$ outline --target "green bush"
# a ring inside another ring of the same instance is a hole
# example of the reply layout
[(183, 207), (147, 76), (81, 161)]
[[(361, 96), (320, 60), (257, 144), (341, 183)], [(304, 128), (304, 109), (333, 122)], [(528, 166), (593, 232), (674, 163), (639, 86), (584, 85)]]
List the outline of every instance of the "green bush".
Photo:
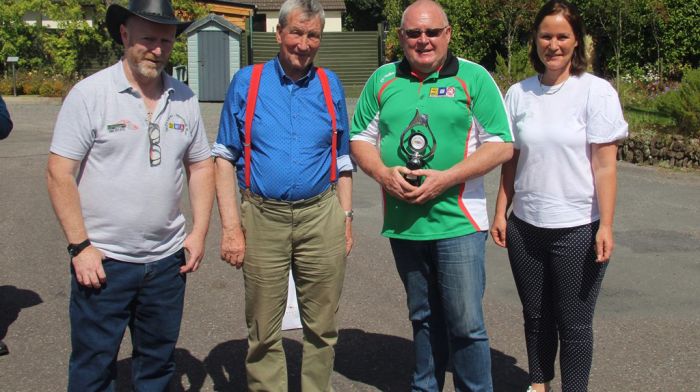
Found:
[[(46, 97), (60, 97), (65, 96), (68, 91), (78, 80), (74, 77), (70, 78), (47, 70), (43, 71), (38, 71), (22, 72), (17, 75), (17, 95), (38, 95)], [(0, 78), (0, 94), (5, 95), (13, 95), (13, 84), (12, 77)]]
[(678, 89), (669, 92), (663, 95), (659, 96), (657, 103), (658, 111), (672, 117), (675, 121), (680, 133), (695, 136), (700, 136), (700, 69), (692, 69), (685, 73)]
[(46, 97), (60, 97), (64, 96), (67, 91), (67, 85), (63, 80), (59, 79), (49, 79), (42, 82), (39, 88), (39, 95)]
[(498, 54), (496, 60), (496, 68), (493, 77), (504, 94), (510, 86), (518, 82), (536, 74), (536, 72), (530, 63), (527, 46), (521, 46), (523, 47), (514, 48), (511, 57), (511, 64), (510, 71), (508, 70), (507, 59)]
[[(13, 95), (13, 83), (12, 78), (3, 78), (1, 79), (0, 80), (0, 95), (4, 96)], [(17, 93), (21, 95), (21, 86), (17, 86)]]

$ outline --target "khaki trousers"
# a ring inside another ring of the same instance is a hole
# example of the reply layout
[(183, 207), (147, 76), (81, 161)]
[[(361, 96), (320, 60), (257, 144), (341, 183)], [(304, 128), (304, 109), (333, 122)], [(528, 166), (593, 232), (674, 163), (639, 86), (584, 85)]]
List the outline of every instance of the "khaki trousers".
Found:
[(334, 189), (334, 187), (313, 198), (291, 203), (263, 199), (242, 189), (241, 215), (246, 237), (246, 250), (244, 264), (246, 318), (249, 345), (246, 361), (248, 391), (284, 392), (288, 390), (286, 363), (281, 337), (281, 324), (286, 305), (290, 265), (295, 280), (304, 337), (301, 376), (302, 392), (323, 392), (332, 391), (330, 379), (334, 364), (334, 347), (337, 341), (336, 316), (345, 273), (345, 216)]

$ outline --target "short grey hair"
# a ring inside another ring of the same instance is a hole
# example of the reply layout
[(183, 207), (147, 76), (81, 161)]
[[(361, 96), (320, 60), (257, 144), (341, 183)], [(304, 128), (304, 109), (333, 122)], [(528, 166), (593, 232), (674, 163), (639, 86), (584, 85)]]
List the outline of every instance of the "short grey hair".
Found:
[(319, 0), (286, 0), (282, 5), (279, 12), (279, 18), (278, 22), (281, 28), (285, 28), (288, 23), (289, 14), (296, 10), (300, 10), (306, 20), (315, 18), (318, 15), (320, 18), (322, 28), (325, 24), (325, 12)]

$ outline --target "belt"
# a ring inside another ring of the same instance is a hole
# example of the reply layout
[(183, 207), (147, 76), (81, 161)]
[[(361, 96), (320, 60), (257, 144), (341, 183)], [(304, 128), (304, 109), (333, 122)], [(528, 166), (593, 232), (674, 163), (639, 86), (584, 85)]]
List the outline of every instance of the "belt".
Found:
[(335, 195), (336, 184), (332, 184), (328, 189), (317, 195), (307, 199), (303, 199), (295, 201), (288, 201), (265, 198), (252, 192), (248, 189), (240, 189), (240, 193), (243, 199), (259, 205), (263, 205), (271, 207), (278, 207), (301, 208), (315, 205)]

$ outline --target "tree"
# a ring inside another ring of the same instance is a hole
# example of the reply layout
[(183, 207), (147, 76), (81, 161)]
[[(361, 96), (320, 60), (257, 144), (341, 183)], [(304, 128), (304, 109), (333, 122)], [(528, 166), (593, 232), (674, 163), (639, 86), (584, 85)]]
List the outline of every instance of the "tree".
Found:
[(660, 19), (660, 37), (661, 57), (665, 60), (667, 71), (678, 74), (685, 68), (691, 67), (695, 68), (700, 67), (700, 22), (700, 0), (662, 0), (667, 18)]
[[(177, 16), (184, 20), (195, 20), (206, 16), (209, 12), (209, 7), (203, 4), (190, 0), (173, 0), (173, 7)], [(187, 64), (187, 43), (184, 34), (177, 39), (170, 57), (169, 63), (172, 65), (176, 65)]]
[(494, 15), (501, 33), (501, 41), (505, 48), (506, 55), (505, 62), (507, 74), (509, 78), (512, 76), (512, 64), (513, 48), (522, 46), (522, 40), (527, 47), (527, 42), (529, 35), (531, 25), (540, 6), (540, 0), (490, 0), (485, 3), (489, 10), (491, 15)]
[[(106, 29), (105, 23), (106, 9), (111, 0), (5, 0), (0, 10), (0, 57), (16, 56), (20, 58), (19, 66), (26, 70), (44, 70), (57, 74), (69, 76), (84, 72), (88, 68), (104, 66), (122, 54), (122, 48), (113, 42)], [(205, 16), (209, 11), (206, 6), (191, 0), (173, 0), (173, 6), (178, 17), (185, 19), (194, 19)], [(39, 25), (29, 25), (22, 18), (29, 12), (34, 12), (52, 20), (58, 21), (58, 29), (49, 29)], [(176, 41), (171, 57), (171, 64), (185, 64), (187, 60), (186, 40), (184, 36)], [(87, 21), (89, 14), (93, 19), (92, 27)], [(4, 70), (6, 64), (3, 60), (0, 64), (0, 70)], [(126, 3), (122, 0), (118, 3)]]
[(684, 68), (700, 66), (700, 26), (697, 22), (700, 18), (700, 0), (637, 0), (633, 1), (615, 0), (612, 4), (607, 0), (587, 0), (581, 2), (581, 7), (588, 31), (593, 38), (595, 46), (594, 66), (597, 72), (607, 74), (613, 69), (618, 79), (623, 70), (627, 73), (639, 73), (646, 67), (651, 66), (657, 70), (658, 77), (668, 74), (678, 77)]
[[(628, 60), (639, 58), (639, 54), (642, 31), (644, 10), (648, 4), (648, 0), (629, 1), (625, 0), (614, 0), (611, 4), (610, 0), (589, 0), (582, 3), (582, 13), (590, 34), (592, 35), (595, 46), (596, 59), (594, 61), (594, 66), (599, 72), (606, 73), (611, 57), (614, 64), (617, 87), (619, 92), (620, 73), (623, 66), (630, 68), (637, 65)], [(623, 56), (630, 52), (637, 52), (637, 56)]]
[(344, 31), (376, 31), (378, 24), (384, 21), (382, 12), (384, 7), (384, 0), (346, 0), (346, 13), (343, 22)]
[(400, 28), (401, 18), (404, 9), (409, 4), (409, 0), (384, 0), (384, 6), (383, 15), (387, 23), (387, 35), (385, 43), (385, 61), (394, 61), (400, 57), (402, 53), (399, 43), (397, 30)]
[(452, 27), (452, 36), (450, 44), (450, 48), (455, 55), (480, 63), (492, 63), (496, 60), (494, 48), (499, 40), (499, 34), (488, 8), (482, 1), (476, 0), (439, 0), (448, 16), (449, 22)]
[[(439, 0), (448, 17), (449, 22), (452, 28), (452, 36), (449, 49), (457, 56), (464, 57), (480, 63), (486, 60), (495, 61), (495, 52), (493, 48), (498, 41), (498, 33), (492, 24), (488, 9), (479, 0)], [(397, 59), (401, 54), (398, 39), (397, 30), (400, 26), (401, 17), (404, 9), (412, 2), (407, 0), (384, 0), (384, 15), (387, 21), (389, 28), (386, 44), (387, 59)]]
[[(4, 3), (0, 10), (0, 59), (5, 59), (9, 56), (15, 56), (19, 57), (19, 68), (32, 68), (41, 65), (42, 61), (41, 57), (42, 51), (38, 37), (41, 31), (41, 26), (31, 26), (24, 22), (22, 18), (26, 12), (32, 9), (37, 1), (29, 1), (9, 0)], [(6, 70), (6, 65), (5, 61), (0, 61), (0, 68), (4, 73)]]
[[(54, 31), (42, 30), (42, 42), (44, 50), (54, 71), (63, 75), (69, 76), (92, 65), (92, 59), (98, 60), (108, 57), (111, 47), (111, 40), (104, 32), (104, 17), (106, 10), (104, 2), (100, 0), (64, 0), (60, 3), (53, 1), (45, 1), (41, 4), (43, 14), (54, 20), (58, 21), (58, 28)], [(95, 19), (91, 27), (86, 19), (88, 9), (94, 11)]]

